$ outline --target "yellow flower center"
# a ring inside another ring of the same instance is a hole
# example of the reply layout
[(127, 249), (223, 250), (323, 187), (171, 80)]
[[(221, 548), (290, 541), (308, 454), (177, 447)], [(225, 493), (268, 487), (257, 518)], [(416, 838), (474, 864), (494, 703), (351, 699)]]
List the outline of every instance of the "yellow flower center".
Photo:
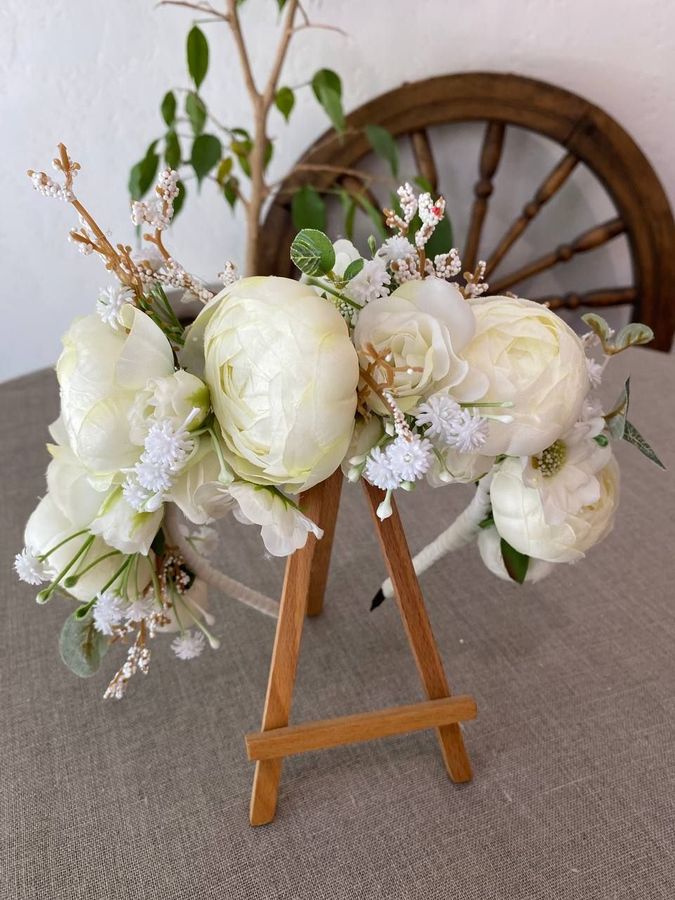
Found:
[(557, 440), (540, 454), (532, 458), (532, 463), (533, 467), (541, 472), (542, 476), (548, 478), (558, 473), (564, 464), (567, 456), (567, 447), (563, 441)]

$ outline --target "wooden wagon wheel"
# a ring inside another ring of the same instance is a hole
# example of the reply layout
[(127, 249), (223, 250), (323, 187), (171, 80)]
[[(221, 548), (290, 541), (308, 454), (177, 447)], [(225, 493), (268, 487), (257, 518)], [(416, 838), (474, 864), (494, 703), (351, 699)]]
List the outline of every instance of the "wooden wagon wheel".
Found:
[(603, 307), (631, 304), (633, 317), (651, 326), (657, 336), (651, 346), (668, 352), (675, 332), (675, 226), (669, 202), (654, 170), (636, 143), (614, 119), (585, 99), (553, 85), (511, 74), (493, 73), (465, 73), (406, 84), (361, 107), (347, 118), (347, 134), (326, 133), (311, 147), (285, 181), (266, 217), (259, 269), (264, 273), (292, 275), (288, 249), (295, 233), (290, 216), (290, 197), (301, 185), (311, 182), (320, 191), (339, 183), (353, 193), (365, 189), (353, 175), (340, 176), (333, 168), (353, 168), (372, 151), (363, 131), (365, 124), (379, 124), (397, 137), (409, 136), (419, 173), (436, 189), (439, 179), (427, 130), (432, 126), (471, 121), (486, 121), (472, 212), (463, 255), (464, 269), (472, 269), (476, 261), (480, 238), (508, 126), (517, 126), (551, 138), (564, 149), (559, 161), (524, 206), (521, 213), (486, 257), (488, 278), (544, 206), (561, 189), (579, 162), (583, 162), (603, 185), (615, 207), (616, 216), (559, 245), (550, 252), (490, 283), (490, 294), (516, 289), (531, 276), (602, 246), (620, 234), (626, 234), (633, 268), (633, 284), (533, 298), (554, 308)]

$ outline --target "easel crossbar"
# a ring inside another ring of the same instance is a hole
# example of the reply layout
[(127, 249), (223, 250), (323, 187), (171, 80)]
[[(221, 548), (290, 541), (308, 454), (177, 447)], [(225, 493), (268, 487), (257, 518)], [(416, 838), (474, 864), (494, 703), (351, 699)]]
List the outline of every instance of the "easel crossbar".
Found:
[(358, 742), (366, 741), (475, 719), (477, 713), (475, 699), (467, 694), (328, 719), (315, 721), (248, 734), (246, 740), (248, 760), (268, 760)]

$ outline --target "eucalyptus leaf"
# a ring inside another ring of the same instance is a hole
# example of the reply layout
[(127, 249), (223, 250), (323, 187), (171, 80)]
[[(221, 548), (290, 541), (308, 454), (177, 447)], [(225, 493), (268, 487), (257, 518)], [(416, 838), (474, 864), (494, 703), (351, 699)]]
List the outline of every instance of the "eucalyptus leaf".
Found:
[(290, 255), (293, 262), (300, 271), (309, 276), (316, 276), (329, 273), (335, 264), (335, 254), (333, 246), (330, 240), (322, 231), (311, 228), (305, 228), (300, 231), (292, 243), (290, 250)]
[(630, 346), (647, 344), (653, 340), (654, 334), (651, 328), (641, 323), (630, 323), (622, 328), (618, 333), (613, 343), (616, 350), (623, 350)]
[(326, 208), (324, 202), (314, 187), (307, 185), (299, 189), (292, 197), (291, 208), (293, 224), (298, 230), (307, 228), (321, 231), (325, 229), (326, 223)]
[(601, 340), (604, 343), (609, 341), (612, 334), (612, 330), (606, 320), (601, 316), (595, 313), (587, 313), (581, 316), (582, 319)]
[(661, 461), (653, 449), (636, 428), (629, 421), (625, 421), (625, 427), (623, 435), (623, 439), (634, 446), (651, 461), (661, 468), (665, 470), (665, 466)]
[(512, 580), (520, 584), (524, 583), (527, 573), (529, 565), (530, 557), (519, 552), (509, 544), (502, 538), (500, 542), (502, 558), (507, 571)]
[(220, 141), (216, 136), (208, 134), (201, 134), (195, 138), (192, 148), (191, 157), (191, 162), (199, 183), (216, 166), (222, 155), (222, 146)]
[(199, 88), (208, 70), (209, 60), (209, 51), (208, 42), (204, 34), (198, 26), (194, 25), (188, 34), (187, 41), (187, 60), (189, 72), (197, 88)]
[(165, 135), (165, 145), (164, 156), (166, 164), (173, 170), (177, 170), (181, 164), (181, 151), (179, 139), (175, 131), (171, 130)]
[(157, 141), (153, 141), (149, 146), (143, 159), (134, 165), (130, 172), (128, 187), (132, 200), (139, 200), (147, 193), (155, 178), (159, 163), (159, 156), (156, 151)]
[(174, 92), (170, 91), (165, 94), (160, 107), (161, 114), (167, 126), (171, 127), (175, 120), (177, 104)]
[(59, 639), (59, 649), (62, 660), (72, 672), (80, 677), (90, 677), (98, 670), (102, 659), (109, 647), (109, 642), (106, 637), (95, 629), (91, 610), (83, 619), (77, 619), (74, 612), (67, 618), (62, 628)]
[(191, 124), (192, 129), (195, 135), (200, 134), (203, 130), (207, 116), (207, 112), (206, 107), (199, 95), (194, 92), (188, 92), (185, 103), (185, 111)]
[(394, 177), (398, 177), (399, 165), (399, 161), (398, 150), (395, 139), (388, 130), (377, 125), (367, 125), (365, 128), (366, 135), (374, 151), (382, 158), (388, 162)]
[(295, 96), (293, 90), (288, 87), (284, 86), (279, 88), (275, 96), (275, 105), (286, 121), (288, 121), (291, 113), (295, 104)]
[(365, 259), (359, 258), (349, 263), (343, 274), (342, 279), (344, 281), (348, 281), (355, 277), (363, 268), (365, 263)]

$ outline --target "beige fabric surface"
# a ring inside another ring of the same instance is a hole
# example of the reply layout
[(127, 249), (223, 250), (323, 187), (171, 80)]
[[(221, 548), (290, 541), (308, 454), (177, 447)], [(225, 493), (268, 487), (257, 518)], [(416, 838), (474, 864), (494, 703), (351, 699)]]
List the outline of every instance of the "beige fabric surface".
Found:
[[(480, 716), (465, 729), (475, 781), (458, 787), (446, 778), (432, 731), (297, 757), (284, 765), (278, 816), (271, 826), (252, 830), (246, 820), (253, 767), (246, 760), (242, 734), (259, 726), (274, 628), (273, 621), (217, 596), (211, 598), (223, 646), (190, 663), (174, 659), (167, 642), (156, 640), (150, 674), (136, 679), (123, 703), (105, 702), (100, 698), (120, 654), (111, 650), (98, 677), (80, 681), (61, 665), (56, 638), (69, 606), (60, 597), (39, 609), (32, 588), (16, 581), (10, 567), (26, 518), (44, 488), (46, 424), (57, 414), (54, 374), (42, 372), (0, 387), (2, 434), (2, 626), (0, 630), (0, 897), (15, 900), (254, 900), (402, 898), (494, 900), (671, 900), (675, 895), (675, 474), (675, 358), (638, 349), (617, 361), (613, 393), (626, 370), (632, 370), (633, 421), (654, 445), (670, 470), (663, 474), (627, 445), (619, 448), (623, 477), (622, 507), (615, 532), (580, 565), (562, 567), (542, 583), (522, 588), (495, 580), (482, 566), (474, 546), (446, 560), (421, 579), (435, 631), (454, 690), (475, 694)], [(390, 601), (371, 614), (367, 608), (384, 572), (359, 487), (346, 486), (324, 615), (306, 626), (293, 714), (295, 721), (416, 700), (422, 693), (395, 606)], [(222, 563), (231, 574), (270, 594), (279, 590), (282, 565), (265, 558), (254, 530), (229, 521), (222, 525)], [(458, 487), (403, 496), (401, 506), (412, 550), (420, 549), (469, 500), (470, 489)]]

